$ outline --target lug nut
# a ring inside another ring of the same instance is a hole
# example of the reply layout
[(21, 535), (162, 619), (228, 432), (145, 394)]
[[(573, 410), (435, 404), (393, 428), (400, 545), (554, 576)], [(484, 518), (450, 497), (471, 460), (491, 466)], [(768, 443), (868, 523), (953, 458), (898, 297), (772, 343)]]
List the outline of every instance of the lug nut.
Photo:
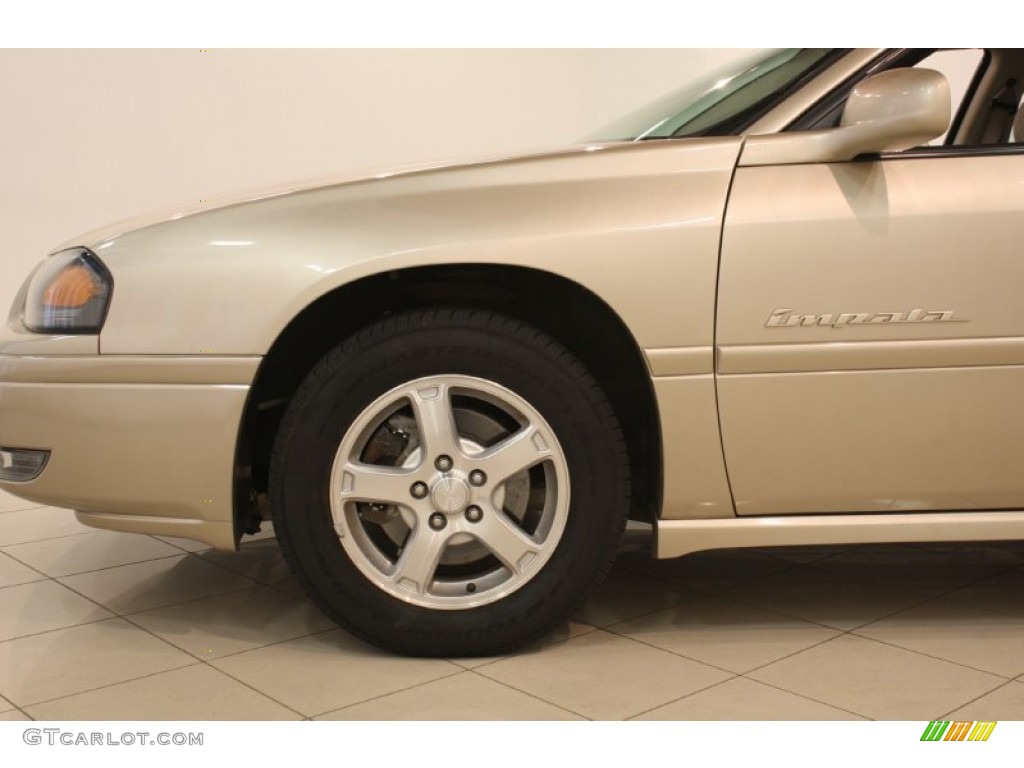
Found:
[(417, 499), (423, 499), (428, 495), (429, 491), (428, 486), (422, 482), (416, 482), (410, 487), (410, 492), (413, 497)]
[(467, 507), (465, 514), (468, 521), (472, 523), (477, 523), (482, 519), (483, 513), (481, 508), (475, 505)]
[(429, 517), (428, 524), (434, 530), (439, 531), (445, 528), (447, 523), (447, 519), (446, 516), (440, 513), (434, 513)]
[(440, 455), (435, 462), (435, 467), (442, 472), (446, 472), (452, 469), (453, 465), (453, 460), (448, 455)]
[(470, 472), (469, 477), (469, 482), (474, 486), (478, 487), (484, 485), (487, 480), (486, 474), (481, 470), (477, 469)]

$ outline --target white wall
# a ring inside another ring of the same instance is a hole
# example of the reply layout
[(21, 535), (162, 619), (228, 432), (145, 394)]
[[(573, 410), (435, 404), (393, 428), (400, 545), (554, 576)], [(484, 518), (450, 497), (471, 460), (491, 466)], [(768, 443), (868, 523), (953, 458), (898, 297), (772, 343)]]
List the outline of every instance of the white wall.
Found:
[(92, 51), (1, 50), (0, 55), (0, 312), (2, 318), (25, 274), (54, 246), (100, 224), (185, 201), (193, 202), (241, 189), (363, 168), (459, 156), (524, 151), (570, 143), (617, 116), (750, 49), (688, 50), (188, 50)]

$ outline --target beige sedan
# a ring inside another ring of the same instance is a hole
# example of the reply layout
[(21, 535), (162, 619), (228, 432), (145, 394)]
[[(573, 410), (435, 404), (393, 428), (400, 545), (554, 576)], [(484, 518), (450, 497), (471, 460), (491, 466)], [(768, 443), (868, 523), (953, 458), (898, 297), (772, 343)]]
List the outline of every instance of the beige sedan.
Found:
[(654, 523), (659, 558), (712, 548), (796, 544), (1024, 538), (1024, 347), (1023, 260), (1024, 127), (1014, 129), (1024, 57), (1018, 50), (967, 51), (968, 70), (944, 74), (947, 51), (792, 49), (761, 54), (627, 117), (578, 146), (550, 154), (402, 171), (253, 195), (239, 202), (114, 225), (57, 248), (28, 278), (0, 335), (0, 488), (32, 501), (74, 509), (81, 522), (107, 529), (190, 537), (229, 551), (268, 518), (299, 581), (323, 610), (357, 635), (404, 654), (490, 655), (528, 643), (566, 618), (608, 568), (627, 518)]

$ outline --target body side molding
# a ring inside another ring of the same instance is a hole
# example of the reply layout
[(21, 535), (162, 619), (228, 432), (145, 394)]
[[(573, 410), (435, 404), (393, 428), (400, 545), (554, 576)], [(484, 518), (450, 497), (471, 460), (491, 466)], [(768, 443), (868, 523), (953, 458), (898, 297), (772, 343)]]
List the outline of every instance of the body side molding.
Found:
[(953, 541), (979, 541), (1024, 539), (1024, 511), (957, 512), (865, 515), (807, 515), (717, 519), (659, 520), (656, 525), (656, 557), (665, 559), (711, 549), (780, 546)]

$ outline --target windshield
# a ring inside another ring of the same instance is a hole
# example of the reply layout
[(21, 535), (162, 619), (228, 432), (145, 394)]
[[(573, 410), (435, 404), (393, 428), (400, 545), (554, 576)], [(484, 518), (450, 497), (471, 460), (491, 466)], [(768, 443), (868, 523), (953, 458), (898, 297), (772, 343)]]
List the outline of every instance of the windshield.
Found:
[(763, 52), (730, 64), (693, 83), (689, 84), (618, 120), (587, 138), (591, 141), (627, 141), (691, 136), (732, 135), (742, 131), (777, 101), (779, 95), (787, 92), (793, 85), (814, 74), (837, 57), (837, 49), (783, 49)]

